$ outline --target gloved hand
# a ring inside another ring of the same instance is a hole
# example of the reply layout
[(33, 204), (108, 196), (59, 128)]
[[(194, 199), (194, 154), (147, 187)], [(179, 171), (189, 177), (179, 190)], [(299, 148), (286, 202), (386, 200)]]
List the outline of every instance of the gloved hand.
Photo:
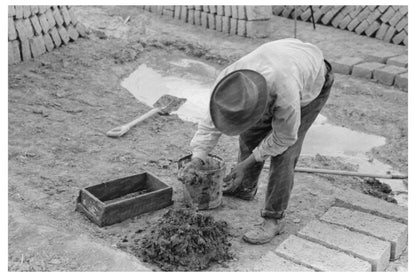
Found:
[(185, 165), (178, 173), (178, 179), (185, 184), (192, 184), (196, 176), (196, 171), (200, 169), (204, 165), (204, 161), (198, 158), (192, 158), (190, 162)]

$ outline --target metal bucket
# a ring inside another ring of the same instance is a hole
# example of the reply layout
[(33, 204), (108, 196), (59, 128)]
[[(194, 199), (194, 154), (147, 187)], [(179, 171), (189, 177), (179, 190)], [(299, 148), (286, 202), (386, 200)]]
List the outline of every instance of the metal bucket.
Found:
[[(225, 177), (226, 167), (225, 162), (220, 157), (210, 154), (207, 160), (208, 165), (200, 170), (197, 170), (197, 181), (191, 184), (184, 184), (184, 196), (185, 200), (189, 201), (195, 205), (198, 210), (214, 209), (222, 204), (222, 192), (223, 178)], [(181, 170), (187, 163), (191, 161), (192, 155), (188, 155), (178, 160), (178, 169)]]

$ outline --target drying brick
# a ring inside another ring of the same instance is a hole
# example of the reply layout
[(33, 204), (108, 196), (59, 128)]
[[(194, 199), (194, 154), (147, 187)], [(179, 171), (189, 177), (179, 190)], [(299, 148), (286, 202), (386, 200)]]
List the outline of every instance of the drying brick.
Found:
[(407, 34), (404, 30), (394, 36), (392, 40), (392, 41), (394, 44), (398, 44), (402, 43), (405, 38), (407, 37)]
[(9, 41), (17, 39), (17, 34), (14, 21), (13, 18), (9, 17), (8, 20), (8, 39)]
[(360, 22), (358, 18), (355, 18), (348, 24), (347, 29), (350, 31), (354, 31), (354, 30), (358, 25), (359, 23), (360, 25)]
[(336, 199), (335, 205), (348, 208), (353, 209), (372, 214), (396, 221), (407, 224), (408, 222), (408, 212), (407, 208), (391, 203), (385, 201), (375, 197), (373, 197), (351, 189), (344, 189), (335, 191)]
[(195, 15), (195, 10), (188, 10), (187, 22), (191, 24), (195, 24), (195, 19), (194, 21)]
[(45, 34), (46, 33), (47, 33), (50, 28), (49, 29), (49, 24), (45, 14), (41, 14), (38, 18), (41, 26)]
[(70, 38), (69, 37), (67, 30), (66, 31), (65, 27), (61, 26), (62, 27), (58, 27), (58, 32), (60, 36), (62, 41), (63, 41), (65, 45), (66, 44), (68, 43)]
[(50, 35), (48, 34), (50, 33), (47, 33), (43, 35), (44, 43), (45, 43), (45, 47), (48, 52), (51, 52), (54, 48), (54, 44)]
[(200, 26), (201, 24), (201, 11), (199, 10), (195, 10), (194, 15), (194, 24)]
[(196, 5), (194, 6), (196, 11), (201, 11), (202, 9), (202, 5)]
[(16, 5), (15, 8), (15, 15), (16, 19), (22, 19), (23, 17), (23, 6), (19, 5)]
[(228, 5), (224, 6), (224, 15), (228, 17), (231, 17), (232, 15), (232, 6)]
[(247, 21), (246, 23), (246, 27), (247, 37), (260, 38), (264, 38), (269, 36), (271, 32), (271, 25), (270, 20), (263, 20), (261, 21)]
[(387, 5), (380, 5), (379, 7), (378, 5), (378, 10), (382, 13), (387, 10), (389, 6)]
[(19, 19), (14, 21), (15, 25), (15, 28), (17, 32), (17, 34), (20, 40), (28, 39), (28, 36), (25, 29), (25, 25), (23, 24), (23, 20)]
[(408, 91), (408, 73), (406, 72), (407, 73), (403, 73), (396, 76), (394, 85), (399, 88), (405, 91)]
[(76, 29), (81, 37), (86, 37), (87, 35), (87, 30), (85, 26), (80, 22), (77, 22), (75, 26)]
[(246, 6), (246, 8), (247, 20), (251, 21), (252, 20), (263, 20), (270, 19), (272, 15), (272, 7), (270, 6)]
[(380, 27), (380, 23), (376, 21), (375, 21), (366, 29), (365, 34), (370, 37), (374, 35), (372, 34), (376, 34), (375, 33)]
[(219, 16), (217, 13), (216, 18), (216, 30), (220, 32), (222, 32), (223, 25), (221, 24), (223, 24), (222, 20), (222, 16)]
[(202, 7), (204, 12), (209, 13), (210, 11), (209, 6), (207, 5), (203, 5)]
[(408, 17), (406, 16), (404, 17), (398, 22), (396, 26), (395, 26), (397, 31), (400, 31), (405, 28), (408, 24)]
[(210, 13), (208, 13), (208, 28), (214, 30), (215, 30), (216, 26), (216, 22), (215, 18), (216, 16), (214, 14)]
[(284, 7), (283, 5), (278, 5), (276, 6), (272, 6), (272, 11), (274, 15), (281, 15), (282, 11), (283, 13)]
[[(286, 18), (290, 18), (289, 17), (294, 9), (294, 7), (292, 6), (285, 6), (283, 12), (282, 11), (282, 16)], [(317, 14), (314, 10), (314, 16), (317, 16)], [(317, 22), (317, 17), (315, 17), (315, 22)]]
[(8, 44), (8, 63), (9, 65), (19, 63), (21, 60), (20, 50), (19, 47), (19, 41), (17, 40), (13, 40), (15, 41), (9, 41)]
[(50, 32), (49, 31), (51, 37), (53, 41), (57, 48), (58, 47), (62, 44), (62, 41), (59, 35), (58, 31), (55, 26), (54, 28), (51, 29)]
[(369, 24), (367, 20), (363, 20), (357, 27), (355, 30), (355, 32), (359, 35), (360, 35), (368, 28)]
[(52, 11), (53, 10), (49, 9), (45, 12), (45, 15), (49, 25), (49, 29), (55, 26), (56, 22), (53, 16)]
[(209, 5), (209, 12), (213, 14), (217, 14), (216, 6), (214, 5)]
[(208, 13), (206, 12), (201, 12), (201, 24), (203, 28), (208, 28)]
[[(74, 24), (75, 25), (78, 21), (72, 9), (69, 9), (68, 12), (69, 13), (72, 24)], [(162, 14), (163, 10), (162, 6), (160, 6), (161, 12), (160, 10), (160, 14)]]
[(37, 35), (41, 35), (42, 33), (42, 28), (39, 21), (38, 16), (34, 15), (36, 16), (31, 16), (30, 19), (32, 25), (35, 33)]
[(27, 38), (32, 38), (34, 35), (34, 31), (32, 25), (30, 21), (31, 20), (27, 18), (23, 20), (23, 23), (26, 35), (27, 35)]
[(372, 13), (370, 13), (366, 19), (369, 23), (370, 24), (371, 24), (377, 20), (380, 16), (381, 14), (379, 10), (377, 10), (373, 11)]
[(225, 33), (229, 34), (230, 32), (230, 17), (227, 16), (223, 16), (222, 19), (222, 32)]
[(238, 19), (238, 6), (231, 6), (232, 18)]
[(277, 272), (313, 272), (313, 270), (309, 268), (295, 263), (287, 259), (281, 257), (277, 255), (271, 251), (269, 251), (258, 260), (254, 262), (254, 265), (250, 265), (247, 269), (248, 271)]
[(392, 65), (388, 65), (382, 68), (375, 69), (374, 74), (374, 79), (375, 79), (381, 83), (390, 86), (394, 84), (395, 77), (399, 74), (406, 72), (408, 70), (405, 68)]
[(247, 21), (242, 19), (238, 19), (237, 28), (237, 35), (242, 36), (246, 36), (246, 29)]
[(72, 24), (70, 24), (67, 29), (68, 35), (71, 41), (75, 41), (77, 38), (78, 40), (79, 34)]
[(59, 9), (54, 9), (53, 11), (53, 15), (56, 22), (59, 26), (63, 25), (64, 21), (64, 20), (61, 14)]
[(71, 17), (69, 13), (67, 8), (65, 6), (60, 8), (62, 16), (63, 16), (64, 22), (66, 26), (70, 26), (69, 25), (71, 22)]
[(224, 11), (224, 6), (222, 5), (217, 5), (216, 7), (217, 15), (223, 16), (225, 14)]
[(15, 6), (11, 5), (8, 5), (8, 17), (12, 17), (15, 16), (16, 12), (15, 11)]
[(186, 23), (187, 21), (188, 11), (187, 6), (181, 6), (181, 20)]
[(316, 242), (330, 248), (341, 251), (371, 263), (373, 271), (384, 271), (388, 266), (390, 258), (390, 243), (386, 241), (375, 238), (371, 236), (365, 235), (358, 232), (351, 231), (343, 227), (323, 222), (316, 220), (312, 220), (303, 229), (298, 232), (298, 236), (314, 242)]
[(384, 41), (389, 42), (390, 42), (393, 37), (396, 33), (396, 29), (392, 26), (390, 26), (387, 31), (384, 37), (383, 38)]
[(348, 15), (340, 22), (338, 27), (343, 30), (344, 29), (347, 27), (352, 20), (353, 19), (349, 16), (351, 15)]
[(372, 52), (371, 54), (367, 54), (366, 56), (366, 60), (371, 61), (382, 63), (386, 63), (386, 62), (389, 58), (397, 56), (398, 54), (392, 52), (384, 51), (379, 51), (377, 52)]
[(385, 23), (387, 23), (395, 14), (395, 10), (391, 7), (389, 7), (387, 11), (386, 10), (380, 18), (381, 21)]
[(389, 27), (389, 25), (385, 23), (382, 23), (376, 34), (376, 38), (382, 40), (384, 37)]
[(43, 13), (42, 14), (46, 12), (49, 8), (51, 6), (40, 5), (42, 6), (38, 6), (39, 8), (39, 13)]
[(32, 56), (31, 55), (30, 47), (29, 43), (29, 39), (22, 39), (24, 40), (20, 40), (21, 46), (21, 50), (22, 60), (25, 61), (30, 60)]
[(363, 59), (356, 57), (343, 57), (339, 59), (331, 62), (332, 67), (335, 73), (350, 75), (353, 67), (355, 65), (363, 62)]
[(393, 65), (401, 67), (408, 67), (408, 55), (399, 55), (401, 56), (392, 57), (387, 60), (386, 64), (389, 65)]
[(391, 246), (391, 254), (390, 259), (397, 259), (406, 247), (407, 245), (408, 226), (406, 225), (366, 213), (354, 210), (351, 210), (339, 207), (331, 207), (321, 218), (321, 220), (331, 223), (343, 226), (351, 230), (363, 233), (390, 242)]
[[(310, 8), (306, 9), (300, 16), (301, 20), (304, 21), (308, 21), (311, 17), (311, 12)], [(333, 21), (332, 23), (334, 24)], [(333, 26), (336, 27), (338, 26)]]
[(24, 5), (23, 8), (23, 18), (27, 18), (31, 16), (31, 9), (29, 5)]
[(338, 251), (331, 249), (321, 245), (298, 237), (291, 234), (287, 239), (280, 244), (275, 251), (278, 255), (295, 262), (314, 269), (318, 271), (349, 271), (347, 272), (356, 271), (371, 271), (371, 264), (367, 262)]
[(181, 10), (182, 12), (181, 6), (175, 6), (174, 14), (174, 18), (176, 19), (180, 19), (181, 17)]
[(30, 39), (29, 38), (30, 48), (31, 52), (33, 57), (35, 58), (41, 55), (46, 52), (45, 44), (44, 43), (43, 36), (36, 36)]
[(37, 5), (33, 5), (29, 7), (31, 8), (31, 14), (34, 15), (38, 14), (39, 12), (39, 7)]
[(404, 16), (401, 12), (397, 11), (399, 12), (396, 12), (394, 16), (389, 20), (389, 24), (392, 26), (395, 26)]
[(385, 64), (383, 64), (375, 62), (365, 62), (367, 63), (363, 63), (353, 66), (352, 70), (351, 75), (357, 77), (369, 79), (372, 79), (374, 75), (374, 70), (385, 66)]
[(164, 9), (163, 11), (163, 15), (167, 17), (172, 18), (174, 17), (174, 12), (175, 11), (171, 10)]
[(230, 18), (230, 34), (233, 35), (237, 34), (237, 29), (238, 19), (232, 18)]

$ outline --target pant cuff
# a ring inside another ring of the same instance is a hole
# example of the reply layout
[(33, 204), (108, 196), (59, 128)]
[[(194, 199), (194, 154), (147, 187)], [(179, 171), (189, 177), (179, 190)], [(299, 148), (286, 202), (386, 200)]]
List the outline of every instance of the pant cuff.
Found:
[(261, 216), (264, 218), (266, 218), (281, 219), (285, 217), (285, 211), (277, 211), (261, 210)]

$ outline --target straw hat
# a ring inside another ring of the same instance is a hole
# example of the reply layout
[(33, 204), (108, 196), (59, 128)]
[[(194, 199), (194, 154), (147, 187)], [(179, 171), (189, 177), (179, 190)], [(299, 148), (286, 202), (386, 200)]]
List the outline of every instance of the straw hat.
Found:
[(224, 134), (232, 136), (240, 134), (255, 124), (262, 116), (265, 110), (267, 102), (267, 84), (265, 78), (256, 71), (243, 69), (232, 72), (219, 81), (212, 93), (210, 101), (210, 114), (215, 127)]

